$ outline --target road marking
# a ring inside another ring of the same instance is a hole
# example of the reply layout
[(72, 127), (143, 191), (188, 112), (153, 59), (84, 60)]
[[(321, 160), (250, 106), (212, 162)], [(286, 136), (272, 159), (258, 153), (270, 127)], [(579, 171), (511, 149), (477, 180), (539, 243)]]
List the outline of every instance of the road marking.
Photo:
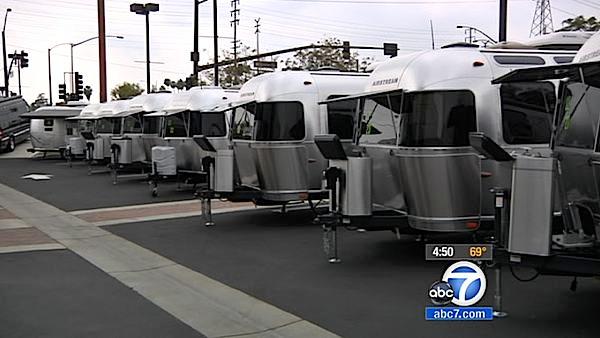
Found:
[(14, 219), (0, 219), (0, 230), (14, 229), (27, 228), (32, 227), (21, 220), (16, 218)]
[(49, 243), (45, 244), (23, 245), (0, 247), (0, 254), (7, 253), (29, 252), (33, 251), (37, 251), (58, 250), (65, 249), (65, 246), (58, 243)]
[(134, 205), (118, 207), (112, 207), (92, 209), (81, 210), (71, 211), (70, 213), (73, 215), (82, 215), (92, 213), (102, 212), (115, 211), (129, 210), (143, 208), (150, 208), (168, 206), (187, 204), (196, 204), (200, 205), (199, 200), (195, 199), (190, 199), (192, 200), (187, 200), (168, 202), (150, 203)]
[(206, 336), (211, 338), (222, 337), (336, 337), (338, 336), (314, 324), (285, 311), (174, 262), (149, 250), (115, 235), (52, 206), (0, 183), (0, 204), (20, 219), (37, 228), (58, 242), (137, 292), (161, 308)]

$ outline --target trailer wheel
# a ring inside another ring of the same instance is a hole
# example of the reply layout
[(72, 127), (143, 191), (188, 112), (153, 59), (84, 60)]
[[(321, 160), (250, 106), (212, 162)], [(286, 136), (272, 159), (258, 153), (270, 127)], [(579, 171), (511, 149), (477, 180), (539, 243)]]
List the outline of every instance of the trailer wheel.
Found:
[(9, 141), (5, 150), (7, 151), (5, 152), (12, 152), (14, 151), (16, 147), (16, 143), (14, 135), (9, 138)]

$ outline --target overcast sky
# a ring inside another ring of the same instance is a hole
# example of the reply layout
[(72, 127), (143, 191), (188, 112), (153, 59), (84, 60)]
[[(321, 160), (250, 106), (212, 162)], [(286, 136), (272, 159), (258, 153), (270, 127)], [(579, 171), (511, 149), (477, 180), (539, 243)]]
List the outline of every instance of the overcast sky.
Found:
[[(464, 31), (454, 28), (459, 24), (475, 26), (495, 38), (498, 34), (498, 0), (376, 0), (240, 0), (240, 22), (238, 30), (239, 40), (252, 48), (256, 47), (255, 19), (260, 18), (260, 51), (263, 52), (313, 43), (325, 37), (336, 37), (349, 41), (354, 45), (380, 45), (384, 42), (396, 42), (401, 49), (409, 51), (431, 48), (430, 19), (433, 23), (436, 46), (465, 39)], [(0, 4), (1, 21), (7, 8), (11, 8), (6, 28), (7, 52), (24, 50), (29, 53), (30, 67), (22, 70), (22, 88), (24, 97), (30, 102), (40, 93), (48, 93), (48, 72), (47, 49), (59, 43), (78, 42), (98, 35), (96, 0), (2, 0)], [(151, 82), (159, 86), (165, 78), (183, 79), (191, 73), (190, 51), (193, 47), (193, 0), (158, 0), (160, 11), (150, 15), (151, 33), (151, 60), (158, 63), (152, 65)], [(143, 16), (129, 12), (129, 0), (106, 0), (106, 34), (123, 35), (123, 40), (107, 39), (107, 69), (108, 91), (122, 81), (138, 82), (145, 88), (145, 26)], [(92, 102), (99, 101), (97, 39), (74, 48), (75, 70), (83, 74), (85, 83), (93, 88)], [(535, 7), (536, 0), (509, 0), (508, 39), (518, 41), (528, 38)], [(600, 17), (600, 1), (584, 0), (551, 0), (554, 28), (559, 28), (564, 19), (578, 15)], [(207, 63), (212, 54), (212, 34), (212, 0), (200, 5), (200, 38), (201, 64)], [(53, 98), (57, 100), (58, 84), (63, 82), (63, 73), (70, 70), (69, 45), (52, 49)], [(230, 48), (233, 30), (230, 24), (230, 0), (218, 0), (220, 49)], [(11, 90), (17, 93), (17, 79), (15, 71), (10, 83)], [(375, 58), (384, 59), (382, 55), (375, 53)]]

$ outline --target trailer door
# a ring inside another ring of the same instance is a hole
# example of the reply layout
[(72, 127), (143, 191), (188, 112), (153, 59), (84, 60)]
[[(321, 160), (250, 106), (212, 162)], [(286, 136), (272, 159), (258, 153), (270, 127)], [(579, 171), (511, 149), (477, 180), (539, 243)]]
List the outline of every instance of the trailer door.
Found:
[[(593, 214), (600, 214), (599, 194), (600, 172), (600, 154), (597, 142), (597, 136), (599, 112), (597, 108), (600, 104), (600, 89), (576, 82), (566, 84), (563, 93), (560, 109), (560, 118), (555, 146), (555, 151), (558, 155), (560, 170), (559, 185), (564, 197), (563, 203), (569, 203), (579, 206), (580, 211), (589, 211)], [(594, 228), (584, 229), (590, 235)], [(587, 218), (593, 216), (588, 214)], [(591, 225), (591, 221), (586, 223)]]

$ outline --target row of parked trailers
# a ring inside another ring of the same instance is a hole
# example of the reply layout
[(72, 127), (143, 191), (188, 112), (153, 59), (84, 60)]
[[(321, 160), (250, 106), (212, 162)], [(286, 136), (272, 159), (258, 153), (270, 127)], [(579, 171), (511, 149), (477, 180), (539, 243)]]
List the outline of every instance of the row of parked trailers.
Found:
[[(182, 93), (153, 93), (126, 100), (75, 108), (51, 107), (32, 112), (32, 141), (36, 132), (33, 122), (42, 117), (45, 131), (49, 124), (40, 113), (59, 109), (80, 114), (63, 119), (66, 126), (64, 135), (54, 135), (69, 156), (84, 156), (89, 162), (109, 163), (115, 173), (133, 167), (146, 168), (155, 184), (161, 177), (176, 177), (199, 186), (195, 193), (201, 198), (207, 225), (211, 225), (210, 200), (217, 198), (253, 202), (259, 205), (284, 205), (301, 200), (310, 203), (327, 237), (334, 240), (337, 227), (368, 230), (391, 230), (398, 235), (449, 232), (491, 233), (497, 259), (505, 263), (532, 266), (541, 273), (600, 276), (600, 195), (600, 145), (597, 140), (600, 109), (600, 35), (594, 35), (583, 46), (563, 41), (589, 38), (590, 34), (564, 33), (558, 43), (548, 43), (542, 48), (506, 45), (486, 48), (462, 44), (399, 56), (377, 65), (371, 73), (356, 73), (327, 70), (274, 72), (254, 77), (237, 91), (213, 87), (198, 87)], [(321, 200), (328, 200), (327, 212), (314, 206)], [(338, 261), (337, 248), (329, 253), (332, 262)]]

